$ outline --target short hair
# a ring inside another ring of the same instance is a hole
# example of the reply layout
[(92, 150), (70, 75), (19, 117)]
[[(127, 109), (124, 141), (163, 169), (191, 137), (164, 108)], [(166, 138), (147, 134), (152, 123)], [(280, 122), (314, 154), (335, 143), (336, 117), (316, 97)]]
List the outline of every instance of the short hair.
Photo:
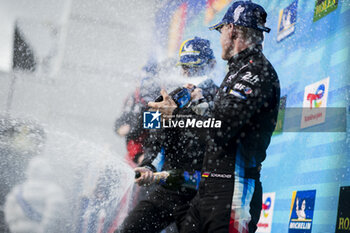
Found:
[(241, 32), (242, 37), (246, 40), (248, 44), (262, 44), (264, 40), (264, 36), (263, 31), (258, 30), (251, 28), (246, 27), (237, 25), (235, 25), (236, 29)]

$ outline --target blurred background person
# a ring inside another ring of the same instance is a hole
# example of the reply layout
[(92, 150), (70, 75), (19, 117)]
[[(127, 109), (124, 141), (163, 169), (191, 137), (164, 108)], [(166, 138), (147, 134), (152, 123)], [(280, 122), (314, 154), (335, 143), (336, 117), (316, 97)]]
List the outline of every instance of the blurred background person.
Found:
[(67, 212), (69, 211), (64, 193), (61, 187), (54, 182), (53, 172), (52, 168), (46, 160), (42, 158), (37, 157), (32, 159), (27, 170), (27, 180), (22, 184), (16, 185), (7, 196), (5, 207), (5, 216), (11, 232), (16, 233), (26, 233), (65, 232), (69, 232), (66, 223)]
[(0, 116), (0, 174), (1, 179), (0, 186), (0, 232), (10, 232), (5, 221), (4, 208), (6, 197), (14, 187), (16, 185), (25, 181), (25, 172), (31, 159), (41, 153), (46, 139), (46, 135), (41, 125), (32, 120), (19, 118), (14, 118), (7, 116)]
[(143, 112), (147, 107), (147, 103), (154, 100), (159, 95), (160, 89), (160, 83), (158, 75), (159, 68), (157, 63), (152, 60), (150, 60), (142, 69), (144, 76), (141, 80), (140, 83), (132, 93), (132, 94), (128, 96), (124, 102), (124, 106), (121, 115), (115, 120), (115, 132), (120, 136), (125, 137), (126, 142), (127, 154), (125, 158), (128, 163), (133, 167), (139, 164), (143, 160), (144, 152), (144, 143), (146, 136), (147, 138), (148, 131), (144, 129), (142, 124), (139, 124), (140, 120), (143, 116)]

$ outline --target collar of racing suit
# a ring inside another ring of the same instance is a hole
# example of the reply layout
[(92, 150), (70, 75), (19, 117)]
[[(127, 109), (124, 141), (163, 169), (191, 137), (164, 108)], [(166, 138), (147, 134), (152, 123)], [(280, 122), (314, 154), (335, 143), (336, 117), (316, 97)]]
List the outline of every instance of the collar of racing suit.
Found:
[(247, 58), (254, 54), (260, 53), (262, 50), (262, 45), (254, 45), (240, 52), (229, 59), (228, 64), (230, 70), (234, 70), (238, 69), (243, 66), (246, 62), (246, 58)]

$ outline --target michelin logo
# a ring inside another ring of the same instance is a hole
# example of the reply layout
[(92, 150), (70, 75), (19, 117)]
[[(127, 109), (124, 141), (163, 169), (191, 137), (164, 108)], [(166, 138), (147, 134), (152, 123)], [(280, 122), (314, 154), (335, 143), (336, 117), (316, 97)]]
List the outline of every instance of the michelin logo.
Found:
[(143, 119), (143, 127), (146, 129), (160, 129), (161, 127), (161, 117), (160, 119), (161, 114), (158, 110), (157, 112), (144, 112)]
[(290, 214), (289, 228), (288, 233), (297, 233), (301, 232), (306, 233), (311, 233), (312, 229), (313, 216), (315, 203), (316, 190), (307, 190), (305, 191), (294, 191), (292, 195), (292, 200)]
[(311, 228), (311, 223), (301, 222), (291, 222), (289, 226), (290, 229), (308, 230), (312, 229)]

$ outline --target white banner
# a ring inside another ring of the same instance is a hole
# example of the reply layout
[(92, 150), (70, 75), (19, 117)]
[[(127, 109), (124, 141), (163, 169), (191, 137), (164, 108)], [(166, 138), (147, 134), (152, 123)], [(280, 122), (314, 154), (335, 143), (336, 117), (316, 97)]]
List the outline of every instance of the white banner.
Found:
[(261, 212), (259, 221), (257, 225), (258, 225), (258, 228), (256, 232), (265, 233), (269, 233), (271, 232), (271, 228), (273, 216), (273, 212), (275, 200), (275, 192), (271, 192), (273, 193), (264, 193), (263, 195), (263, 199), (262, 210)]

